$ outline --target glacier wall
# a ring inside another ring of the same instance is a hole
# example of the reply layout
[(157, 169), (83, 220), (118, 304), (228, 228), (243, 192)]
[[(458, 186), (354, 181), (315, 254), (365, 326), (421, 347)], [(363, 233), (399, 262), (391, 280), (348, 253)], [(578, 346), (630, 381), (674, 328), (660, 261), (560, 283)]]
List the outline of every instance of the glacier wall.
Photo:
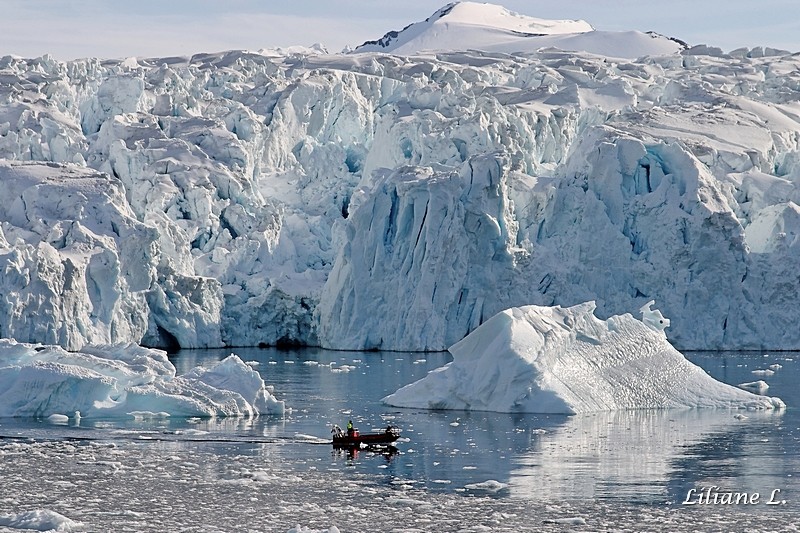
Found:
[(24, 342), (56, 343), (74, 351), (88, 344), (131, 342), (160, 347), (185, 347), (304, 344), (347, 349), (444, 350), (502, 309), (529, 304), (569, 306), (594, 299), (599, 318), (633, 311), (652, 298), (673, 319), (668, 338), (682, 349), (800, 349), (797, 309), (800, 153), (800, 87), (797, 57), (761, 49), (730, 52), (698, 47), (679, 54), (630, 60), (548, 50), (518, 56), (475, 52), (406, 57), (378, 54), (318, 55), (235, 52), (155, 59), (53, 61), (52, 57), (0, 59), (0, 335)]

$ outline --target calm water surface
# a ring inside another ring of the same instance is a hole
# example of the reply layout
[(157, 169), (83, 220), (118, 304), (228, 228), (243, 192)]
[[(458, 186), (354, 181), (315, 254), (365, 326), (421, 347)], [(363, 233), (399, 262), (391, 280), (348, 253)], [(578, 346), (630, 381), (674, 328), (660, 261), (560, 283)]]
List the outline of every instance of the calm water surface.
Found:
[[(800, 519), (800, 373), (800, 353), (686, 353), (687, 357), (718, 379), (733, 384), (763, 379), (770, 385), (769, 394), (783, 398), (789, 408), (782, 413), (736, 412), (707, 410), (621, 412), (572, 417), (400, 409), (382, 405), (379, 399), (450, 361), (450, 354), (372, 353), (315, 350), (229, 349), (180, 352), (172, 357), (180, 375), (197, 365), (209, 365), (233, 352), (252, 364), (289, 408), (285, 416), (243, 420), (82, 421), (80, 427), (56, 426), (39, 421), (0, 420), (2, 477), (11, 496), (0, 498), (0, 509), (41, 505), (60, 506), (80, 488), (75, 476), (92, 476), (91, 464), (114, 465), (110, 485), (99, 496), (89, 483), (82, 501), (120, 498), (129, 503), (137, 479), (150, 479), (147, 490), (170, 492), (169, 485), (183, 479), (198, 492), (171, 496), (179, 509), (191, 509), (195, 500), (211, 514), (213, 506), (205, 502), (244, 484), (257, 487), (252, 505), (277, 491), (289, 499), (281, 506), (270, 500), (273, 521), (250, 529), (284, 531), (293, 526), (287, 516), (310, 522), (338, 516), (339, 503), (352, 497), (351, 507), (363, 509), (363, 525), (396, 512), (398, 503), (414, 508), (432, 500), (454, 509), (431, 522), (442, 528), (449, 516), (463, 525), (474, 521), (470, 514), (481, 508), (507, 513), (507, 521), (495, 517), (491, 530), (517, 530), (530, 519), (539, 524), (531, 530), (559, 529), (564, 526), (593, 528), (640, 522), (640, 513), (657, 511), (652, 528), (674, 528), (694, 514), (718, 527), (752, 519), (755, 524), (792, 528)], [(344, 426), (350, 418), (362, 432), (394, 425), (404, 429), (395, 453), (333, 451), (326, 443), (332, 423)], [(759, 506), (681, 506), (690, 490), (707, 488), (761, 494)], [(151, 515), (137, 525), (134, 508), (127, 510), (135, 514), (118, 516), (106, 525), (130, 524), (130, 530), (149, 530)], [(78, 517), (96, 525), (100, 511), (78, 507)], [(188, 510), (183, 526), (168, 530), (189, 530), (198, 520)], [(358, 531), (361, 523), (349, 515), (339, 521)], [(774, 364), (782, 365), (770, 376), (752, 373)], [(777, 488), (779, 506), (764, 505)], [(426, 516), (437, 516), (438, 507), (420, 515), (422, 531)], [(40, 461), (20, 461), (35, 451)], [(289, 502), (320, 501), (295, 508)], [(357, 495), (372, 494), (371, 504)], [(241, 503), (241, 493), (230, 497)]]

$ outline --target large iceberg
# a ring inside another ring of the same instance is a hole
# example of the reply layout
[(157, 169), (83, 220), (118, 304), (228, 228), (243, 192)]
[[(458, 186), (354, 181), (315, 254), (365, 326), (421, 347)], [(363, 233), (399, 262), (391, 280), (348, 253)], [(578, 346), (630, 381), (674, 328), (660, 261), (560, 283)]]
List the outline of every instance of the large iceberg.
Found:
[(204, 417), (227, 416), (257, 416), (261, 414), (283, 414), (285, 404), (273, 396), (259, 374), (233, 354), (210, 368), (198, 367), (181, 376), (176, 376), (176, 370), (163, 351), (144, 348), (134, 345), (84, 347), (83, 352), (68, 352), (58, 346), (33, 345), (0, 338), (0, 417), (32, 417), (65, 420), (69, 417), (85, 418), (139, 416), (193, 416)]
[(389, 405), (414, 408), (570, 414), (626, 409), (705, 408), (775, 409), (785, 407), (781, 399), (757, 395), (715, 380), (671, 346), (663, 332), (669, 323), (658, 310), (650, 310), (650, 303), (642, 309), (643, 318), (641, 322), (629, 314), (615, 316), (603, 321), (594, 316), (595, 302), (588, 302), (568, 308), (529, 306), (508, 309), (495, 315), (450, 349), (455, 360), (418, 381), (404, 387), (382, 400)]
[(798, 349), (797, 277), (800, 164), (798, 56), (767, 49), (721, 51), (639, 34), (652, 46), (668, 43), (669, 49), (627, 47), (638, 59), (605, 55), (585, 39), (608, 43), (611, 38), (581, 22), (532, 20), (492, 6), (467, 3), (447, 9), (416, 29), (429, 36), (450, 20), (490, 38), (515, 32), (546, 33), (553, 39), (575, 38), (569, 48), (538, 48), (515, 54), (475, 49), (468, 41), (448, 40), (450, 50), (418, 56), (368, 52), (332, 55), (313, 50), (205, 53), (187, 57), (57, 61), (50, 57), (0, 59), (0, 337), (81, 350), (84, 345), (133, 343), (162, 348), (300, 344), (345, 349), (444, 350), (502, 309), (529, 304), (570, 306), (593, 299), (600, 318), (628, 312), (655, 298), (673, 320), (669, 339), (682, 349)]

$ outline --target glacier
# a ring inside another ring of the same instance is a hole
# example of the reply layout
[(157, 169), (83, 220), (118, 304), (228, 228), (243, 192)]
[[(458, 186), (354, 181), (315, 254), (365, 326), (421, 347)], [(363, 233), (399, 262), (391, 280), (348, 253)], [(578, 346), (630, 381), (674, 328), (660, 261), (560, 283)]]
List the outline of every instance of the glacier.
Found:
[(761, 48), (724, 51), (643, 34), (627, 41), (623, 56), (591, 47), (588, 38), (611, 42), (590, 27), (565, 25), (550, 37), (583, 36), (568, 52), (552, 43), (519, 51), (475, 49), (452, 38), (447, 51), (325, 53), (321, 48), (203, 53), (188, 57), (99, 59), (0, 57), (0, 337), (79, 350), (89, 346), (132, 343), (165, 349), (265, 345), (313, 345), (336, 349), (445, 350), (503, 309), (528, 305), (568, 307), (594, 300), (599, 319), (631, 312), (653, 298), (672, 320), (669, 339), (679, 349), (800, 349), (797, 309), (800, 154), (800, 59), (787, 52)]
[(613, 316), (604, 321), (594, 317), (595, 303), (589, 302), (567, 308), (533, 306), (515, 307), (498, 313), (450, 348), (454, 361), (431, 372), (425, 377), (383, 398), (383, 402), (391, 406), (415, 408), (562, 414), (570, 415), (629, 409), (648, 409), (713, 408), (769, 410), (785, 408), (785, 404), (778, 398), (763, 396), (717, 381), (671, 346), (663, 332), (670, 322), (657, 310), (651, 309), (652, 301), (641, 309), (643, 316), (641, 322), (629, 314)]

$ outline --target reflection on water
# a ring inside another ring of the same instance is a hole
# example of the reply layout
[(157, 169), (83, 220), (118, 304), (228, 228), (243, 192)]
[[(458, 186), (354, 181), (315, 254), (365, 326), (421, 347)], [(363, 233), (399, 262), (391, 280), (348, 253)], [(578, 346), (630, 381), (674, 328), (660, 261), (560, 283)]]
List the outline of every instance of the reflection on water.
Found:
[[(242, 419), (81, 420), (80, 426), (56, 426), (40, 421), (0, 420), (0, 437), (12, 438), (109, 440), (150, 444), (154, 453), (211, 454), (220, 465), (244, 457), (252, 458), (274, 476), (321, 476), (335, 482), (345, 476), (386, 488), (409, 487), (437, 493), (451, 493), (549, 502), (562, 501), (621, 502), (679, 506), (691, 488), (712, 486), (767, 494), (778, 487), (788, 502), (785, 510), (800, 510), (800, 415), (800, 394), (795, 386), (800, 370), (791, 354), (688, 354), (716, 378), (735, 384), (763, 378), (753, 372), (779, 363), (781, 367), (767, 378), (770, 395), (781, 396), (790, 407), (783, 413), (696, 410), (674, 411), (631, 411), (580, 416), (533, 415), (400, 409), (382, 405), (379, 399), (450, 361), (450, 354), (372, 353), (305, 350), (235, 349), (237, 354), (259, 371), (289, 408), (285, 416)], [(350, 418), (363, 433), (381, 429), (390, 423), (404, 430), (396, 449), (387, 452), (335, 450), (328, 444), (331, 424), (345, 425)], [(231, 350), (184, 351), (172, 358), (181, 374), (198, 365), (208, 365), (230, 354)]]
[[(532, 499), (550, 499), (555, 495), (560, 498), (577, 499), (620, 499), (653, 503), (681, 503), (690, 488), (711, 484), (720, 486), (729, 485), (731, 490), (748, 491), (764, 490), (765, 476), (773, 486), (776, 481), (774, 474), (784, 471), (788, 465), (767, 445), (752, 446), (764, 428), (780, 424), (782, 414), (753, 412), (745, 419), (735, 418), (736, 412), (703, 410), (683, 410), (679, 411), (630, 411), (570, 417), (563, 425), (552, 432), (540, 435), (535, 445), (514, 459), (510, 480), (511, 495)], [(732, 470), (723, 471), (727, 463)], [(797, 456), (792, 461), (797, 466)]]
[[(717, 486), (730, 490), (767, 493), (777, 487), (800, 505), (798, 485), (800, 457), (800, 420), (792, 406), (800, 405), (800, 397), (794, 385), (800, 372), (792, 354), (696, 353), (686, 355), (717, 378), (733, 385), (763, 378), (757, 371), (779, 363), (780, 367), (768, 378), (769, 394), (782, 397), (790, 407), (786, 412), (743, 412), (703, 410), (665, 411), (632, 411), (575, 416), (533, 415), (395, 409), (380, 405), (380, 398), (451, 360), (448, 354), (412, 354), (309, 351), (281, 352), (262, 350), (239, 355), (256, 362), (267, 382), (276, 384), (276, 393), (294, 408), (280, 431), (316, 434), (327, 424), (344, 423), (351, 417), (367, 431), (389, 422), (404, 428), (405, 441), (398, 444), (401, 454), (387, 463), (370, 455), (347, 457), (347, 467), (357, 472), (387, 476), (393, 482), (404, 480), (435, 491), (476, 493), (544, 501), (565, 500), (603, 500), (680, 505), (691, 488)], [(303, 457), (306, 465), (315, 464), (313, 457), (320, 450), (284, 450), (293, 458)]]

